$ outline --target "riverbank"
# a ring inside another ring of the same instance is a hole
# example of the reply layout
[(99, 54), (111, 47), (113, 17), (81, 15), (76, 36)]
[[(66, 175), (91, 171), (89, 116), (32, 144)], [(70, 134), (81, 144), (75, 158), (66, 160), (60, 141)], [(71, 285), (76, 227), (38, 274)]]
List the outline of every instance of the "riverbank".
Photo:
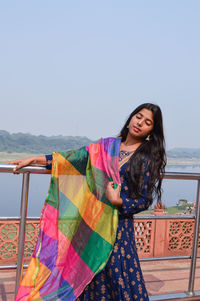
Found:
[[(167, 158), (167, 166), (195, 166), (199, 165), (200, 167), (200, 159), (194, 158)], [(42, 154), (25, 153), (27, 152), (22, 153), (12, 152), (13, 153), (4, 152), (0, 152), (0, 162), (3, 163), (17, 159), (20, 159), (28, 157), (36, 156)]]
[(37, 154), (27, 153), (23, 152), (25, 153), (19, 153), (15, 152), (11, 153), (4, 152), (0, 152), (0, 162), (3, 163), (10, 161), (19, 159), (26, 158), (34, 156), (40, 155), (42, 154)]
[(167, 165), (170, 166), (178, 165), (179, 167), (179, 165), (184, 166), (192, 166), (196, 165), (195, 166), (199, 165), (200, 167), (200, 159), (194, 158), (167, 158)]

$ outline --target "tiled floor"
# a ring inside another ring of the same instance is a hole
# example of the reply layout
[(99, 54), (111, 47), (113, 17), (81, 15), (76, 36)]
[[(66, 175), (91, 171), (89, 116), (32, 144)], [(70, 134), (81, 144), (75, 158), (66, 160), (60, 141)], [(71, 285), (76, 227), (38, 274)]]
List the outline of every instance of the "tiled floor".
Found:
[[(150, 296), (161, 294), (168, 294), (180, 292), (187, 291), (188, 285), (188, 281), (190, 266), (190, 260), (171, 260), (169, 261), (141, 262), (141, 265), (146, 283), (146, 286)], [(16, 270), (0, 270), (0, 301), (14, 301), (15, 280)], [(198, 259), (196, 272), (195, 279), (195, 290), (200, 290), (200, 259)]]
[[(188, 283), (190, 268), (190, 260), (167, 260), (165, 261), (141, 262), (141, 265), (146, 284), (147, 289), (150, 295), (165, 294), (169, 294), (181, 292), (188, 290)], [(200, 259), (197, 260), (197, 265), (195, 277), (195, 290), (200, 290)]]
[(15, 281), (15, 277), (16, 271), (14, 270), (0, 270), (0, 301), (13, 301), (14, 299)]

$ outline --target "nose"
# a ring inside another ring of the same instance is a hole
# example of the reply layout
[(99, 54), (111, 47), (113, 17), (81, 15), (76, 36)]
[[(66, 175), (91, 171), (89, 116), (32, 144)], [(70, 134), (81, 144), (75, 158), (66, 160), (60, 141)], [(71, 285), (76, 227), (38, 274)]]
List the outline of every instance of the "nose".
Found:
[(142, 126), (143, 120), (141, 119), (139, 120), (138, 120), (137, 124), (140, 126)]

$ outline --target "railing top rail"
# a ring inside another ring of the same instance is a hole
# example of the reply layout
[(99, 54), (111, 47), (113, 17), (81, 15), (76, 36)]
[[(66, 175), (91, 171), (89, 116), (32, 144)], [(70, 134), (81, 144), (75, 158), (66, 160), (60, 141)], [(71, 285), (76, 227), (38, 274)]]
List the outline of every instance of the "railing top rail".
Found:
[[(164, 215), (160, 216), (150, 215), (135, 215), (134, 218), (134, 220), (195, 220), (195, 215)], [(8, 217), (0, 216), (0, 221), (12, 221), (16, 220), (20, 221), (20, 217)], [(40, 217), (27, 217), (27, 220), (40, 220)]]
[(166, 179), (170, 179), (187, 180), (200, 180), (200, 173), (195, 173), (189, 172), (185, 173), (181, 172), (165, 172), (164, 178)]
[[(33, 165), (35, 166), (30, 166), (24, 167), (19, 170), (19, 173), (23, 173), (22, 174), (27, 172), (35, 174), (49, 174), (50, 172), (50, 171), (46, 169), (46, 167), (38, 165)], [(17, 167), (15, 166), (17, 165), (9, 164), (0, 164), (0, 172), (7, 173), (13, 173), (13, 168)]]
[[(165, 179), (187, 180), (200, 180), (200, 173), (195, 173), (171, 172), (166, 172), (164, 176)], [(27, 172), (37, 174), (48, 174), (51, 172), (44, 167), (44, 166), (35, 165), (33, 166), (28, 166), (20, 169), (19, 172), (20, 173), (25, 173)], [(17, 165), (5, 164), (0, 164), (0, 172), (11, 173), (13, 173), (13, 168)]]

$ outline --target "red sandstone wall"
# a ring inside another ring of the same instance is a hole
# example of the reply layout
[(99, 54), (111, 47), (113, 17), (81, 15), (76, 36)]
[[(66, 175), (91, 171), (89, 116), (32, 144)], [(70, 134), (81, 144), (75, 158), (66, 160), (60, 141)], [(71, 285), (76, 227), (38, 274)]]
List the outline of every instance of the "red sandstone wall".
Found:
[[(189, 255), (192, 253), (192, 249), (194, 226), (194, 219), (178, 219), (174, 220), (170, 219), (150, 219), (146, 220), (141, 217), (141, 218), (134, 221), (135, 233), (135, 239), (139, 257), (153, 257), (170, 256)], [(19, 226), (19, 220), (14, 219), (12, 220), (0, 220), (0, 265), (15, 264), (17, 263)], [(24, 263), (28, 263), (36, 243), (39, 227), (39, 219), (33, 220), (28, 219), (26, 226), (26, 235), (24, 259)], [(198, 253), (200, 255), (200, 236), (199, 234)]]

